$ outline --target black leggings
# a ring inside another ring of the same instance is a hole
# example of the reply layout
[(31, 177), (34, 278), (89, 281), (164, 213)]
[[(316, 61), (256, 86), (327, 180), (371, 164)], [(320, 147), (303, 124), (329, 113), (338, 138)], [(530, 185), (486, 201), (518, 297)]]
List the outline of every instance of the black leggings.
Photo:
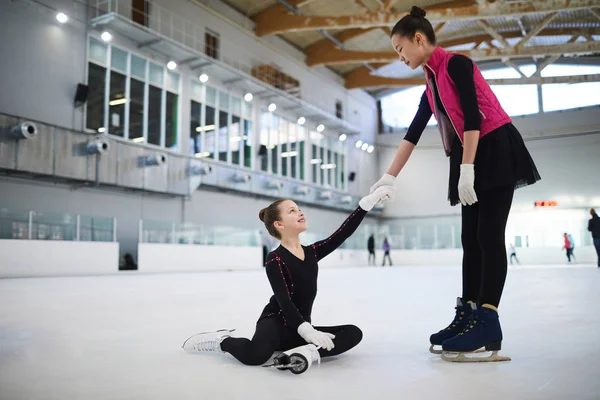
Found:
[(507, 260), (505, 242), (505, 229), (512, 202), (514, 191), (514, 187), (505, 187), (484, 191), (477, 192), (478, 202), (470, 206), (462, 206), (463, 284), (463, 300), (472, 301), (482, 304), (490, 304), (497, 307), (499, 304), (507, 274)]
[[(260, 365), (268, 361), (275, 351), (285, 351), (308, 343), (300, 337), (298, 333), (287, 328), (279, 317), (262, 318), (257, 324), (255, 334), (251, 340), (244, 338), (227, 338), (221, 342), (221, 349), (229, 353), (242, 363), (248, 365)], [(331, 333), (337, 336), (333, 340), (335, 347), (330, 351), (319, 349), (320, 357), (334, 356), (345, 352), (356, 346), (362, 339), (362, 331), (354, 325), (345, 325), (329, 327), (314, 327), (319, 331)]]

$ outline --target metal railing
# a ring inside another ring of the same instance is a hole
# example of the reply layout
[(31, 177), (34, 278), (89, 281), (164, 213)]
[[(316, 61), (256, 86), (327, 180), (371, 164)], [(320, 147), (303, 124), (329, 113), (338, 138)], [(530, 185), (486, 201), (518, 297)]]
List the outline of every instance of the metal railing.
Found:
[(0, 239), (43, 240), (77, 241), (116, 242), (116, 218), (64, 213), (44, 213), (36, 211), (22, 211), (10, 210), (3, 208), (0, 212)]

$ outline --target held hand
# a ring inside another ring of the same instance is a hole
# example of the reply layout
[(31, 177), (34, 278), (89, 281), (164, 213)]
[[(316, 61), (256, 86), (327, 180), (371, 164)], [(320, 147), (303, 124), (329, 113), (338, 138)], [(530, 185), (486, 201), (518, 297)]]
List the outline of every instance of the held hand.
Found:
[(364, 197), (359, 201), (359, 205), (362, 209), (366, 211), (370, 211), (374, 206), (380, 202), (393, 201), (395, 198), (395, 190), (392, 186), (386, 185), (388, 186), (381, 186), (372, 193)]
[(332, 339), (336, 338), (334, 334), (319, 331), (315, 329), (310, 323), (304, 321), (298, 328), (298, 333), (307, 343), (311, 343), (328, 351), (332, 350), (335, 346)]
[(475, 204), (478, 201), (474, 187), (474, 181), (475, 177), (473, 164), (461, 164), (460, 169), (460, 176), (458, 184), (458, 192), (460, 201), (463, 206)]
[(382, 186), (390, 186), (393, 188), (395, 188), (396, 177), (387, 173), (385, 174), (384, 174), (382, 178), (373, 185), (371, 186), (369, 194), (373, 193), (377, 188), (378, 188)]

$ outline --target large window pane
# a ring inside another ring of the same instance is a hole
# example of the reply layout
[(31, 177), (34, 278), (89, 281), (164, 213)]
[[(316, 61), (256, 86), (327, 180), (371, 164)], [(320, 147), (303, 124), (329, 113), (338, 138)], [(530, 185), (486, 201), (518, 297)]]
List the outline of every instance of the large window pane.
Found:
[(171, 71), (168, 71), (167, 76), (167, 90), (177, 93), (179, 92), (179, 74), (176, 73)]
[(288, 176), (288, 168), (289, 156), (288, 135), (288, 128), (289, 124), (287, 120), (281, 118), (279, 126), (279, 136), (281, 163), (281, 175)]
[(279, 168), (278, 170), (279, 161), (278, 154), (280, 150), (278, 136), (279, 138), (279, 118), (277, 115), (271, 114), (271, 127), (269, 131), (269, 143), (271, 166), (271, 170), (273, 174), (278, 174)]
[(303, 181), (305, 178), (305, 157), (304, 157), (306, 138), (306, 132), (304, 127), (298, 125), (297, 130), (298, 153), (299, 161), (299, 178)]
[(344, 190), (346, 189), (345, 184), (345, 156), (343, 155), (341, 155), (341, 160), (340, 177), (340, 181), (341, 189)]
[(205, 144), (206, 148), (201, 151), (209, 154), (207, 154), (210, 158), (214, 158), (215, 145), (216, 120), (216, 108), (209, 106), (205, 106), (206, 114), (205, 124), (203, 128), (204, 132), (205, 140)]
[(100, 41), (90, 37), (90, 50), (89, 59), (99, 62), (105, 65), (107, 64), (107, 54), (108, 54), (107, 50), (108, 48), (106, 44)]
[(110, 80), (109, 114), (109, 133), (115, 135), (123, 137), (124, 136), (125, 104), (128, 100), (125, 96), (126, 76), (115, 71), (111, 71)]
[[(407, 128), (410, 124), (415, 116), (422, 96), (425, 89), (425, 85), (422, 85), (408, 89), (403, 90), (385, 97), (381, 98), (381, 104), (383, 124), (387, 127), (396, 128)], [(435, 118), (432, 116), (428, 123), (430, 125), (436, 124)]]
[(248, 120), (244, 120), (244, 134), (243, 138), (244, 146), (244, 166), (248, 168), (252, 168), (252, 160), (253, 158), (251, 142), (252, 144), (252, 122)]
[(131, 79), (130, 84), (130, 106), (129, 129), (129, 138), (132, 139), (143, 137), (144, 105), (144, 94), (145, 86), (144, 82), (135, 79)]
[(170, 92), (166, 92), (166, 113), (165, 144), (166, 148), (177, 148), (178, 128), (179, 124), (178, 117), (178, 95)]
[(311, 153), (312, 175), (312, 181), (315, 185), (317, 182), (317, 175), (319, 164), (318, 166), (317, 150), (317, 146), (313, 144), (311, 149)]
[(339, 188), (339, 169), (340, 171), (339, 157), (337, 152), (335, 152), (334, 155), (334, 164), (336, 164), (336, 168), (333, 171), (334, 180), (334, 184), (335, 188)]
[(491, 87), (502, 107), (508, 115), (513, 116), (534, 114), (539, 112), (537, 85), (492, 85)]
[(142, 80), (146, 80), (146, 66), (147, 62), (146, 60), (141, 58), (134, 55), (131, 55), (131, 75), (136, 77)]
[(106, 69), (98, 65), (92, 63), (88, 63), (88, 93), (86, 121), (86, 128), (102, 132), (104, 125), (104, 106), (106, 77)]
[(260, 119), (260, 132), (259, 143), (260, 145), (259, 154), (261, 166), (260, 168), (263, 172), (268, 170), (268, 156), (269, 138), (269, 134), (271, 123), (271, 114), (266, 112), (261, 114)]
[(160, 66), (153, 63), (150, 63), (149, 70), (149, 77), (150, 83), (157, 85), (162, 87), (163, 83), (163, 68)]
[(554, 111), (582, 107), (591, 106), (600, 104), (600, 82), (586, 82), (588, 83), (564, 84), (546, 84), (542, 86), (542, 91), (544, 112)]
[(201, 135), (201, 115), (202, 107), (201, 103), (192, 100), (191, 103), (190, 128), (190, 145), (189, 143), (190, 151), (189, 149), (190, 155), (195, 155), (201, 153), (201, 145), (200, 141)]
[(161, 133), (161, 103), (162, 89), (149, 85), (148, 108), (148, 143), (158, 145), (160, 145)]
[(225, 111), (220, 111), (219, 114), (219, 161), (227, 161), (227, 145), (229, 128), (228, 125), (228, 113)]
[(332, 176), (332, 174), (334, 170), (335, 169), (331, 168), (333, 163), (333, 158), (331, 150), (327, 150), (327, 162), (329, 165), (328, 164), (327, 175), (327, 184), (331, 186), (333, 181)]
[(230, 129), (230, 146), (232, 153), (232, 164), (236, 165), (240, 165), (240, 149), (243, 138), (242, 139), (241, 121), (240, 117), (232, 114), (232, 119)]
[(319, 165), (320, 177), (320, 181), (319, 181), (321, 185), (325, 185), (326, 184), (325, 177), (325, 170), (322, 168), (321, 167), (326, 163), (325, 158), (325, 149), (322, 147), (320, 147), (319, 152), (319, 157), (322, 162), (320, 166)]
[(111, 54), (111, 67), (119, 70), (125, 73), (127, 72), (127, 61), (128, 53), (115, 47), (112, 47)]

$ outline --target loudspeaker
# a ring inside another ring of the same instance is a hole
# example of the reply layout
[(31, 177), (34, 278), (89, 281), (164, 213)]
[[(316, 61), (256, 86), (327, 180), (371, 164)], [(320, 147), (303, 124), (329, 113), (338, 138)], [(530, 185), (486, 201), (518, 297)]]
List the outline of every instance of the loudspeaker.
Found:
[(356, 173), (354, 172), (350, 172), (348, 176), (348, 180), (351, 182), (353, 182), (354, 181), (356, 177)]
[(84, 104), (87, 100), (88, 93), (88, 89), (89, 89), (87, 85), (79, 83), (77, 86), (74, 102), (75, 107), (78, 107)]

